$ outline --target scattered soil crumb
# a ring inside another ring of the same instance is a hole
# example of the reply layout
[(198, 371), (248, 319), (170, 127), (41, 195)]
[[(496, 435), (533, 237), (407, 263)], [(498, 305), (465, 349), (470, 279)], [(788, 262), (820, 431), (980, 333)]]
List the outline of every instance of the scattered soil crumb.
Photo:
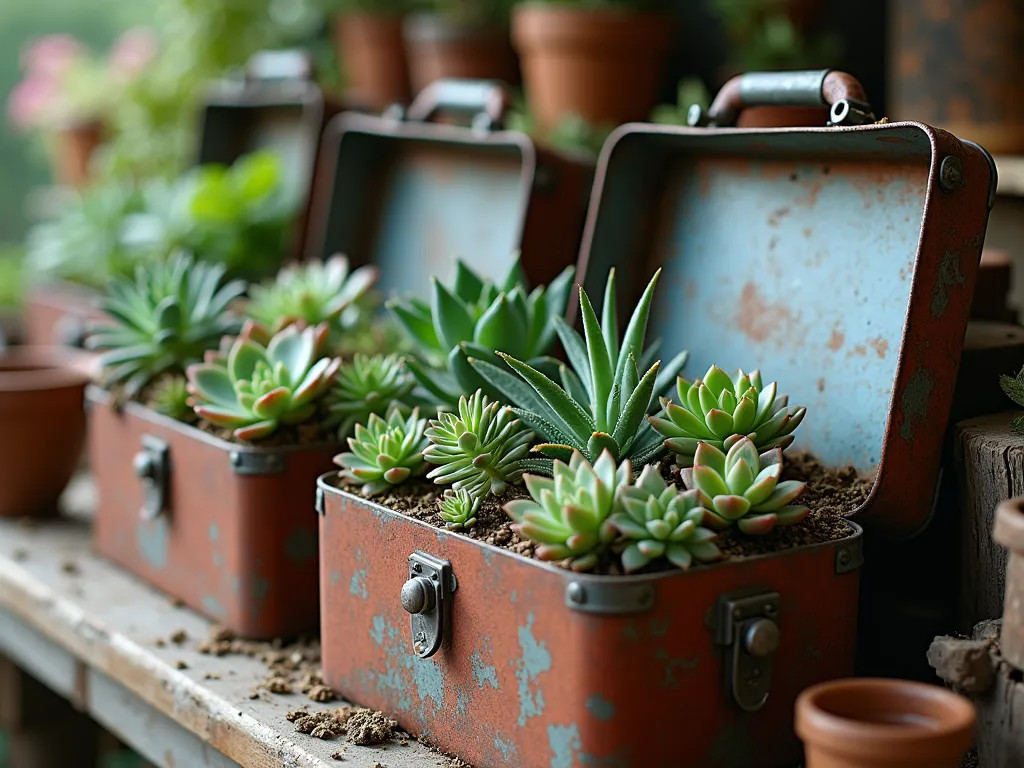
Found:
[(459, 758), (454, 756), (446, 756), (447, 758), (443, 768), (473, 768), (472, 766)]
[(165, 640), (161, 638), (157, 638), (154, 642), (155, 647), (160, 648), (164, 648), (168, 645)]
[(333, 689), (325, 685), (316, 685), (309, 689), (307, 692), (308, 697), (312, 700), (318, 702), (327, 702), (335, 700), (337, 697)]
[(263, 682), (262, 686), (271, 693), (278, 694), (289, 694), (293, 693), (293, 688), (291, 682), (285, 678), (281, 677), (271, 677)]
[(407, 738), (402, 736), (399, 740), (399, 744), (402, 746), (408, 746), (409, 742)]
[[(303, 713), (293, 712), (288, 715), (300, 715), (293, 720), (297, 732), (309, 734), (319, 739), (333, 739), (343, 730), (343, 723), (338, 720), (335, 712), (327, 711), (314, 713), (302, 712)], [(287, 719), (292, 720), (291, 716)]]
[(169, 601), (170, 605), (175, 608), (180, 608), (184, 607), (185, 603), (179, 598), (171, 598)]
[(291, 711), (285, 715), (286, 719), (290, 722), (294, 722), (300, 719), (309, 715), (308, 708), (307, 710), (305, 707), (300, 709)]
[(214, 673), (205, 673), (203, 680), (221, 680), (221, 675)]
[(74, 561), (66, 560), (61, 563), (61, 569), (64, 574), (71, 576), (77, 576), (81, 573), (79, 566)]
[(299, 682), (300, 691), (305, 694), (309, 694), (313, 688), (320, 686), (324, 686), (325, 682), (322, 677), (318, 672), (311, 672), (304, 675)]
[(337, 752), (332, 753), (331, 757), (332, 759), (337, 761), (341, 761), (345, 760), (341, 753), (336, 751)]
[(179, 670), (184, 670), (189, 669), (189, 665), (183, 660), (179, 660), (175, 662), (175, 667)]
[(960, 768), (978, 768), (980, 764), (976, 745), (970, 751), (965, 754), (960, 763)]
[(169, 640), (173, 643), (177, 645), (181, 645), (187, 641), (188, 637), (187, 633), (182, 629), (177, 629), (170, 635)]
[(253, 691), (247, 696), (251, 700), (255, 700), (259, 699), (261, 695), (259, 691)]
[(360, 746), (375, 745), (388, 741), (392, 738), (397, 722), (379, 711), (359, 710), (351, 714), (346, 721), (345, 726), (348, 740)]
[(330, 724), (326, 723), (323, 723), (314, 727), (310, 734), (312, 737), (327, 740), (335, 738), (338, 734)]
[(29, 556), (29, 554), (27, 550), (20, 548), (13, 550), (12, 556), (15, 562), (23, 562), (27, 560)]

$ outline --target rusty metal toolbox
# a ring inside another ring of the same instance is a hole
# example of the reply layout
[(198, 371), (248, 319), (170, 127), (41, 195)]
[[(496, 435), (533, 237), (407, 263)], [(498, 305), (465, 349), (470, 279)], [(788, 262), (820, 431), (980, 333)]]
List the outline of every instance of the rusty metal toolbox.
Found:
[[(593, 161), (540, 148), (524, 133), (502, 130), (502, 121), (512, 101), (505, 85), (492, 81), (442, 80), (424, 89), (405, 113), (398, 107), (381, 116), (347, 113), (332, 120), (325, 131), (320, 173), (314, 203), (306, 257), (317, 260), (342, 251), (355, 263), (374, 263), (382, 270), (379, 286), (386, 295), (396, 292), (428, 297), (431, 275), (445, 281), (453, 277), (457, 257), (483, 276), (497, 279), (505, 277), (515, 252), (521, 250), (523, 267), (531, 285), (547, 282), (576, 260), (593, 172)], [(469, 119), (470, 127), (436, 120)]]
[(312, 79), (312, 65), (308, 54), (298, 51), (261, 51), (250, 59), (241, 77), (218, 81), (211, 85), (202, 109), (200, 137), (197, 160), (199, 164), (216, 163), (229, 165), (243, 155), (258, 150), (273, 150), (282, 157), (288, 187), (300, 202), (290, 252), (282, 255), (298, 258), (304, 251), (309, 206), (321, 136), (325, 120), (325, 101), (322, 92)]
[[(747, 75), (722, 92), (707, 114), (693, 113), (694, 127), (624, 125), (608, 140), (601, 157), (579, 261), (580, 280), (598, 298), (610, 267), (619, 267), (619, 307), (632, 306), (654, 269), (664, 269), (648, 338), (662, 337), (664, 354), (690, 349), (689, 375), (698, 376), (713, 363), (729, 369), (758, 367), (809, 411), (796, 443), (825, 463), (876, 473), (872, 491), (841, 540), (674, 573), (618, 577), (575, 574), (406, 517), (341, 490), (334, 474), (319, 479), (323, 663), (328, 683), (356, 702), (394, 713), (403, 726), (482, 766), (783, 766), (800, 759), (792, 724), (794, 699), (809, 684), (854, 674), (863, 525), (886, 536), (909, 536), (928, 521), (972, 291), (996, 180), (992, 160), (981, 148), (919, 123), (875, 124), (857, 83), (847, 75), (828, 72)], [(788, 104), (830, 104), (833, 127), (790, 129), (731, 129), (742, 107)], [(407, 580), (419, 577), (436, 584), (434, 608), (408, 617), (402, 599)]]

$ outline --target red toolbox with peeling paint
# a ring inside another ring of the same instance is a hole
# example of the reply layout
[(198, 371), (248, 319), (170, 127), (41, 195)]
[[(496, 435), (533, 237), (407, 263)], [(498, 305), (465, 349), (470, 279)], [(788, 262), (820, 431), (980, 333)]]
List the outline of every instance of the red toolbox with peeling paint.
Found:
[[(854, 517), (879, 535), (909, 536), (928, 521), (945, 430), (995, 178), (992, 160), (981, 148), (919, 123), (874, 124), (855, 80), (829, 72), (747, 76), (726, 88), (706, 115), (693, 114), (694, 127), (623, 126), (603, 150), (580, 258), (580, 275), (591, 297), (600, 297), (609, 267), (619, 266), (619, 307), (631, 307), (655, 268), (664, 268), (648, 338), (662, 337), (666, 356), (688, 347), (691, 379), (714, 363), (728, 369), (757, 367), (809, 410), (796, 443), (830, 466), (851, 465), (876, 475), (871, 494)], [(801, 688), (854, 673), (862, 528), (852, 521), (847, 539), (674, 573), (620, 577), (578, 575), (411, 519), (341, 490), (336, 473), (319, 480), (323, 659), (327, 682), (352, 700), (393, 713), (402, 725), (482, 768), (501, 766), (572, 768), (671, 766), (779, 766), (795, 763), (801, 754), (791, 726), (794, 701)], [(780, 103), (782, 90), (799, 104), (829, 104), (835, 127), (788, 129), (729, 129), (743, 106)], [(435, 607), (409, 617), (401, 600), (403, 586), (417, 576), (434, 583)]]
[(252, 638), (290, 637), (316, 629), (318, 622), (318, 565), (316, 516), (312, 513), (317, 476), (330, 468), (339, 445), (260, 448), (226, 441), (132, 402), (115, 412), (105, 391), (91, 386), (87, 394), (90, 407), (89, 444), (99, 500), (93, 527), (93, 543), (97, 552), (241, 636)]

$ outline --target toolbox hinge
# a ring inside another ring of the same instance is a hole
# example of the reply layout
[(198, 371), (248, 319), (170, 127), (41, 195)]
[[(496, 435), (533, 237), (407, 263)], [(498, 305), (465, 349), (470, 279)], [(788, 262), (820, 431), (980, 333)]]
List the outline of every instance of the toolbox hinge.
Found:
[(440, 559), (418, 550), (409, 556), (409, 578), (401, 589), (400, 600), (403, 607), (411, 616), (411, 628), (414, 652), (421, 658), (428, 658), (437, 652), (451, 635), (452, 607), (453, 594), (458, 586), (450, 561)]
[(166, 510), (170, 472), (169, 449), (167, 442), (155, 436), (146, 434), (141, 437), (141, 450), (133, 457), (133, 471), (142, 483), (144, 493), (143, 504), (140, 510), (140, 517), (144, 520), (153, 520)]
[(730, 698), (744, 711), (755, 712), (767, 702), (771, 681), (772, 663), (780, 642), (779, 615), (780, 593), (768, 591), (753, 593), (747, 591), (720, 596), (715, 607), (714, 631), (716, 645), (725, 646), (726, 687)]

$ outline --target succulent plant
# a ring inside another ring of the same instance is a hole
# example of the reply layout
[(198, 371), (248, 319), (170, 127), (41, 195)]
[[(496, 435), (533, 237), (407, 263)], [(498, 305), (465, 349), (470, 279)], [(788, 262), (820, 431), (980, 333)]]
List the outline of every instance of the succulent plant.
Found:
[(468, 363), (469, 355), (497, 364), (496, 350), (506, 352), (553, 373), (558, 368), (554, 360), (544, 357), (553, 344), (556, 334), (554, 320), (564, 313), (574, 269), (568, 267), (546, 287), (537, 287), (527, 295), (525, 280), (517, 258), (503, 284), (496, 285), (481, 278), (459, 260), (454, 285), (449, 289), (434, 278), (431, 304), (415, 298), (389, 302), (387, 306), (416, 345), (418, 357), (408, 359), (408, 367), (420, 384), (442, 405), (454, 408), (460, 397), (482, 389), (491, 397), (497, 396), (494, 390)]
[(623, 569), (628, 573), (641, 569), (651, 562), (664, 556), (674, 565), (683, 570), (688, 570), (694, 560), (701, 562), (711, 562), (720, 558), (721, 552), (715, 543), (717, 533), (703, 526), (705, 510), (701, 508), (699, 492), (695, 490), (679, 492), (675, 485), (668, 485), (661, 475), (657, 465), (645, 465), (638, 480), (632, 485), (622, 486), (619, 491), (617, 511), (609, 520), (628, 544), (621, 554)]
[(696, 448), (693, 467), (682, 471), (681, 476), (686, 487), (699, 491), (699, 503), (705, 509), (704, 524), (715, 530), (723, 530), (734, 524), (744, 533), (755, 535), (767, 534), (777, 526), (792, 525), (803, 520), (808, 514), (808, 507), (791, 503), (804, 491), (806, 483), (792, 480), (780, 482), (783, 465), (783, 451), (778, 446), (760, 455), (750, 438), (742, 437), (725, 453), (708, 443), (700, 442)]
[(206, 351), (216, 348), (223, 335), (238, 332), (239, 322), (228, 310), (229, 304), (245, 292), (246, 284), (240, 280), (221, 285), (225, 271), (222, 266), (195, 261), (187, 255), (178, 255), (165, 263), (156, 263), (137, 269), (134, 280), (122, 279), (112, 280), (102, 307), (114, 323), (96, 327), (86, 342), (91, 349), (107, 350), (100, 358), (107, 386), (120, 385), (126, 398), (130, 398), (159, 375), (169, 372), (183, 372), (188, 365), (202, 359)]
[(553, 479), (527, 473), (524, 481), (532, 499), (519, 499), (508, 502), (503, 508), (514, 522), (513, 529), (520, 535), (536, 543), (535, 555), (541, 560), (565, 560), (574, 571), (587, 571), (597, 565), (600, 555), (616, 537), (616, 530), (610, 520), (619, 488), (632, 482), (631, 462), (626, 461), (617, 467), (611, 452), (605, 449), (593, 466), (578, 452), (574, 452), (567, 465), (559, 460), (553, 461)]
[(158, 413), (180, 421), (192, 422), (195, 416), (190, 403), (191, 396), (188, 390), (186, 378), (181, 375), (167, 376), (158, 382), (153, 388), (150, 397), (150, 406)]
[[(661, 440), (646, 418), (655, 394), (668, 386), (686, 361), (687, 352), (679, 353), (659, 375), (660, 362), (650, 362), (657, 351), (657, 345), (642, 353), (652, 298), (660, 270), (649, 283), (631, 318), (620, 347), (615, 299), (615, 278), (613, 270), (607, 280), (602, 319), (600, 325), (585, 290), (580, 289), (580, 302), (586, 341), (560, 317), (555, 325), (572, 367), (560, 366), (560, 385), (531, 365), (507, 354), (498, 353), (517, 376), (483, 360), (471, 359), (471, 365), (515, 406), (515, 413), (547, 442), (534, 448), (549, 457), (565, 461), (577, 450), (590, 462), (607, 449), (616, 462), (627, 458), (638, 464), (646, 464), (665, 450)], [(637, 365), (638, 359), (647, 370), (641, 377)]]
[(188, 370), (189, 390), (195, 401), (194, 409), (197, 415), (216, 425), (231, 428), (235, 437), (241, 440), (254, 441), (268, 437), (282, 424), (298, 424), (312, 417), (316, 411), (317, 401), (329, 390), (341, 360), (318, 356), (318, 349), (326, 332), (325, 326), (300, 328), (290, 325), (273, 336), (265, 346), (252, 334), (239, 336), (231, 346), (226, 358), (213, 354), (207, 355), (207, 362), (190, 366)]
[(538, 461), (527, 458), (534, 436), (507, 406), (489, 400), (480, 389), (471, 396), (459, 398), (457, 413), (441, 412), (426, 431), (430, 444), (423, 453), (426, 461), (438, 465), (426, 476), (438, 484), (451, 484), (456, 491), (464, 489), (481, 498), (488, 493), (502, 495), (509, 484), (520, 480), (525, 470), (541, 468)]
[(370, 314), (372, 309), (361, 304), (380, 275), (377, 267), (366, 265), (351, 271), (347, 256), (336, 254), (324, 262), (311, 262), (286, 266), (278, 274), (275, 281), (267, 285), (253, 285), (250, 289), (251, 300), (247, 307), (247, 314), (262, 324), (276, 331), (294, 322), (315, 326), (327, 322), (333, 333), (339, 333), (356, 325), (361, 315)]
[(447, 489), (444, 494), (441, 504), (440, 514), (446, 523), (446, 527), (453, 530), (460, 530), (470, 528), (477, 523), (476, 515), (480, 507), (481, 497), (475, 495), (464, 489), (457, 490)]
[(334, 462), (343, 468), (341, 476), (345, 482), (361, 486), (365, 495), (375, 495), (426, 470), (423, 453), (428, 441), (424, 434), (427, 421), (419, 417), (419, 410), (415, 409), (405, 418), (398, 408), (392, 408), (384, 420), (376, 414), (371, 414), (365, 426), (360, 424), (355, 427), (355, 436), (348, 439), (350, 451), (335, 456)]
[[(1000, 385), (1002, 390), (1013, 402), (1019, 406), (1024, 407), (1024, 366), (1014, 377), (1005, 374), (1000, 376)], [(1011, 422), (1011, 429), (1018, 434), (1024, 434), (1024, 414), (1014, 418)]]
[(660, 399), (666, 418), (651, 415), (650, 420), (656, 431), (666, 437), (665, 446), (678, 455), (679, 466), (691, 466), (698, 442), (704, 441), (726, 452), (744, 436), (749, 437), (759, 451), (788, 447), (794, 440), (793, 432), (804, 418), (806, 407), (789, 407), (787, 395), (777, 396), (776, 381), (763, 388), (759, 370), (746, 374), (740, 369), (732, 377), (713, 364), (703, 379), (697, 379), (692, 383), (681, 377), (677, 381), (677, 390), (681, 405), (677, 405), (667, 398)]
[(393, 403), (402, 403), (414, 387), (415, 381), (405, 369), (402, 360), (396, 355), (385, 356), (356, 354), (350, 361), (341, 363), (334, 386), (327, 397), (327, 405), (330, 415), (326, 424), (332, 426), (338, 423), (338, 435), (343, 438), (348, 436), (357, 423), (365, 423), (371, 414), (385, 415)]

